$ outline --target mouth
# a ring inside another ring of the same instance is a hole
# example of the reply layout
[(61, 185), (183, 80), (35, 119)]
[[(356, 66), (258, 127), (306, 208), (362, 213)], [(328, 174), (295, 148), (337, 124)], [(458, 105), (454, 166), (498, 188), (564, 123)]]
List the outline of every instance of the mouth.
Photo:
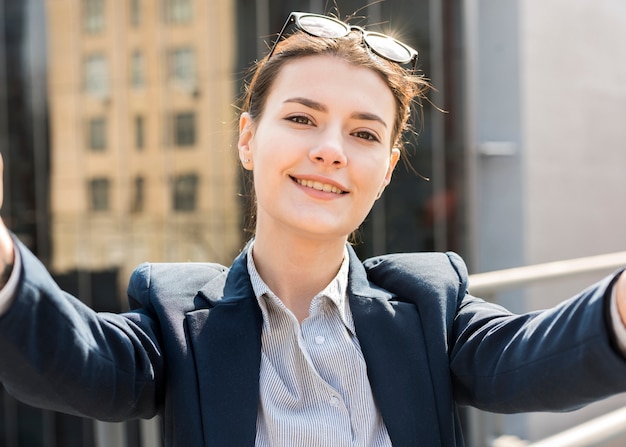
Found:
[(304, 187), (311, 188), (320, 191), (328, 192), (340, 195), (349, 193), (343, 190), (335, 185), (307, 179), (302, 179), (291, 177), (295, 182)]

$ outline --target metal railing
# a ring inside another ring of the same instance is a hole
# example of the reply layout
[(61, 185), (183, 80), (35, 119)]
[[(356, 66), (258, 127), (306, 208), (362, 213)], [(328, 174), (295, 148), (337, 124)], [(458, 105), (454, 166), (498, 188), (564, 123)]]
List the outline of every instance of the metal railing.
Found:
[(480, 296), (492, 296), (499, 292), (545, 281), (574, 276), (586, 273), (596, 273), (609, 272), (626, 265), (626, 251), (553, 262), (539, 264), (484, 273), (470, 275), (470, 287), (473, 295)]
[[(468, 444), (472, 447), (517, 447), (523, 445), (527, 447), (589, 447), (612, 446), (615, 439), (626, 437), (626, 409), (620, 409), (574, 427), (538, 442), (530, 444), (513, 437), (504, 436), (496, 438), (490, 429), (496, 424), (484, 413), (474, 409), (468, 415), (470, 430)], [(470, 275), (469, 286), (473, 295), (492, 299), (499, 293), (507, 290), (516, 289), (546, 281), (570, 277), (583, 274), (607, 273), (626, 266), (626, 251), (567, 260)]]

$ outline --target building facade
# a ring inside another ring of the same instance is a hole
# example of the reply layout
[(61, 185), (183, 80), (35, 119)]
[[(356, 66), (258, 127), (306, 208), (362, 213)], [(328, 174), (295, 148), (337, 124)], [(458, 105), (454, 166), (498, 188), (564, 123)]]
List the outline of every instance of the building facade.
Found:
[(199, 261), (230, 262), (241, 246), (238, 160), (234, 144), (236, 111), (232, 104), (237, 91), (234, 58), (235, 53), (234, 6), (231, 1), (151, 0), (51, 0), (46, 2), (48, 23), (51, 182), (50, 186), (52, 255), (50, 269), (59, 273), (75, 270), (97, 271), (118, 268), (123, 287), (135, 265), (145, 261)]

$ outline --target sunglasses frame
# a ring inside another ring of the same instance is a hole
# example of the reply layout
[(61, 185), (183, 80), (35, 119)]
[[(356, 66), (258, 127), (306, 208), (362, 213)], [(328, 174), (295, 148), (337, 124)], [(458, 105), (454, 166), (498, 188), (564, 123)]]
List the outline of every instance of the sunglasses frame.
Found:
[[(418, 51), (386, 34), (366, 30), (362, 27), (348, 24), (332, 17), (312, 13), (300, 12), (291, 12), (276, 39), (266, 59), (271, 58), (277, 48), (278, 44), (285, 35), (287, 30), (291, 25), (295, 25), (298, 29), (314, 37), (327, 38), (338, 38), (347, 36), (351, 31), (360, 31), (363, 43), (376, 55), (389, 61), (403, 65), (411, 65), (413, 71), (417, 69)], [(334, 23), (342, 27), (346, 31), (343, 35), (332, 37), (327, 37), (313, 34), (300, 24), (300, 19), (304, 17), (313, 17)], [(368, 41), (368, 36), (379, 37), (392, 40), (394, 44), (408, 53), (409, 57), (405, 59), (399, 59), (393, 58), (384, 54)]]

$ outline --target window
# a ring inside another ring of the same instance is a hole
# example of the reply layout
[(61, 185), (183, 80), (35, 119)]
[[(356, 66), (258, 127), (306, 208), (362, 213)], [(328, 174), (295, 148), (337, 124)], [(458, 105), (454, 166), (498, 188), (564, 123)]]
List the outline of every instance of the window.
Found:
[(141, 13), (141, 0), (130, 0), (129, 4), (130, 10), (130, 19), (132, 27), (137, 27), (141, 25), (142, 18)]
[(105, 211), (109, 209), (109, 193), (110, 183), (109, 179), (105, 178), (95, 178), (90, 180), (89, 185), (90, 203), (90, 207), (91, 211)]
[(191, 146), (195, 144), (196, 140), (196, 131), (195, 114), (192, 112), (186, 112), (184, 113), (177, 113), (174, 117), (174, 142), (176, 146)]
[(139, 176), (134, 179), (133, 192), (133, 196), (131, 206), (131, 212), (136, 213), (142, 212), (144, 208), (145, 190), (145, 178)]
[(141, 150), (144, 148), (145, 138), (144, 117), (138, 114), (135, 118), (135, 146), (137, 150)]
[(165, 14), (167, 22), (172, 23), (186, 23), (191, 21), (192, 15), (192, 9), (191, 0), (165, 0)]
[(131, 84), (133, 88), (142, 88), (145, 84), (145, 66), (143, 53), (137, 50), (133, 52), (131, 62)]
[(103, 118), (91, 118), (88, 123), (88, 145), (89, 149), (96, 151), (103, 151), (106, 147), (106, 120)]
[(169, 79), (178, 86), (184, 88), (193, 89), (195, 86), (195, 57), (193, 49), (189, 47), (181, 47), (171, 50), (168, 58), (169, 64)]
[(173, 207), (175, 211), (192, 211), (196, 209), (196, 202), (198, 182), (198, 176), (195, 174), (186, 174), (175, 177), (173, 184)]
[(93, 54), (86, 57), (83, 69), (83, 78), (84, 88), (87, 93), (94, 96), (104, 98), (108, 97), (108, 71), (106, 58), (101, 54)]
[(102, 32), (105, 26), (105, 9), (104, 0), (83, 0), (83, 24), (85, 31), (91, 34)]

